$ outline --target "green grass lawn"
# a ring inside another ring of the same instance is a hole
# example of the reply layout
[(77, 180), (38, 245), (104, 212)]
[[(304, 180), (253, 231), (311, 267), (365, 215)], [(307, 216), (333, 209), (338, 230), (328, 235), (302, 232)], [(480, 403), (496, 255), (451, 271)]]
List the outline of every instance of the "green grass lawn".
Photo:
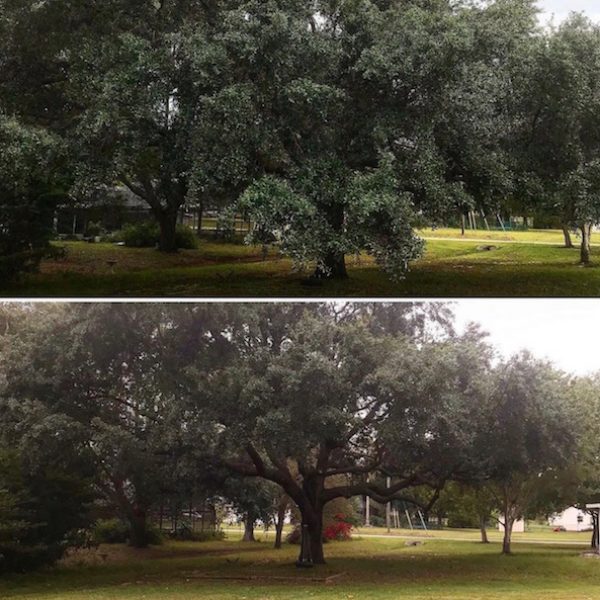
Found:
[(293, 564), (299, 548), (285, 544), (283, 550), (275, 551), (267, 540), (257, 543), (243, 543), (233, 539), (222, 542), (169, 542), (159, 547), (136, 551), (122, 546), (100, 547), (97, 551), (71, 557), (58, 567), (33, 574), (6, 577), (0, 581), (0, 597), (7, 600), (63, 600), (170, 599), (267, 600), (316, 598), (325, 600), (409, 598), (413, 600), (453, 599), (528, 600), (596, 600), (600, 584), (600, 561), (581, 557), (584, 547), (559, 545), (545, 546), (523, 543), (515, 544), (513, 556), (501, 556), (499, 542), (483, 545), (474, 541), (448, 541), (427, 538), (420, 546), (406, 546), (406, 540), (392, 536), (382, 539), (357, 538), (350, 542), (329, 543), (326, 547), (327, 565), (300, 571)]
[[(4, 287), (0, 292), (5, 297), (205, 297), (209, 296), (230, 297), (436, 297), (600, 296), (600, 245), (592, 248), (593, 265), (584, 268), (578, 265), (578, 250), (560, 247), (560, 232), (466, 232), (494, 239), (494, 250), (481, 250), (482, 243), (473, 239), (457, 240), (458, 230), (422, 231), (428, 239), (425, 256), (414, 264), (405, 280), (393, 283), (376, 266), (369, 256), (348, 257), (349, 280), (328, 282), (318, 286), (305, 286), (306, 273), (295, 272), (290, 261), (272, 251), (265, 262), (261, 260), (260, 248), (202, 239), (198, 250), (186, 250), (169, 256), (152, 249), (134, 249), (105, 244), (65, 243), (66, 258), (44, 261), (39, 273), (25, 276), (22, 281)], [(511, 240), (497, 239), (501, 235), (513, 236)]]
[[(393, 528), (389, 531), (384, 527), (372, 527), (362, 527), (355, 529), (355, 535), (367, 538), (371, 536), (393, 536), (405, 538), (415, 538), (420, 539), (427, 538), (451, 541), (472, 541), (476, 542), (480, 540), (480, 533), (479, 529), (457, 528), (431, 529), (427, 530), (402, 528)], [(526, 533), (514, 532), (512, 536), (513, 540), (518, 543), (525, 542), (534, 542), (558, 544), (579, 544), (584, 546), (590, 543), (591, 532), (555, 532), (547, 525), (541, 525), (533, 523), (528, 523)], [(502, 534), (497, 527), (489, 527), (487, 533), (490, 541), (498, 542), (502, 541)], [(243, 530), (241, 525), (227, 527), (223, 530), (231, 537), (242, 536)], [(274, 535), (272, 531), (260, 531), (257, 535), (265, 539), (271, 539), (268, 537)]]
[[(434, 238), (459, 239), (474, 239), (504, 241), (515, 242), (530, 242), (552, 244), (561, 244), (565, 241), (561, 230), (542, 230), (530, 229), (526, 231), (474, 230), (466, 230), (463, 236), (459, 229), (441, 228), (437, 229), (424, 229), (418, 231), (419, 235), (429, 239)], [(592, 232), (592, 243), (600, 244), (600, 232)], [(579, 240), (572, 231), (571, 236), (573, 244), (578, 244)]]

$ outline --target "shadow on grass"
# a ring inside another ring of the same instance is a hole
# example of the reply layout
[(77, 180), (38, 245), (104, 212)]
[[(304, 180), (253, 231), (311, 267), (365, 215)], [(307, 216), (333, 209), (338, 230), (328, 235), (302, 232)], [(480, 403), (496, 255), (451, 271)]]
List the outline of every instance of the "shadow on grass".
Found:
[[(25, 597), (52, 591), (53, 597), (60, 598), (62, 594), (78, 592), (78, 598), (100, 589), (114, 589), (110, 596), (119, 597), (117, 590), (131, 585), (156, 590), (160, 585), (226, 586), (241, 590), (249, 585), (272, 588), (282, 585), (276, 578), (291, 577), (301, 586), (318, 589), (320, 584), (310, 580), (344, 573), (334, 585), (371, 588), (375, 586), (398, 586), (402, 589), (423, 586), (439, 588), (457, 588), (501, 583), (510, 586), (532, 585), (539, 586), (566, 585), (570, 582), (600, 585), (600, 573), (594, 561), (585, 560), (579, 556), (583, 548), (547, 547), (517, 544), (513, 556), (501, 556), (499, 543), (486, 545), (476, 542), (453, 542), (428, 541), (423, 545), (415, 547), (405, 545), (404, 541), (388, 540), (381, 542), (355, 540), (351, 542), (327, 544), (326, 549), (329, 564), (308, 570), (298, 570), (293, 564), (299, 548), (288, 545), (280, 551), (273, 550), (269, 544), (250, 544), (226, 542), (203, 549), (201, 544), (172, 545), (163, 553), (151, 558), (132, 555), (128, 562), (84, 567), (61, 567), (25, 576), (13, 576), (0, 584), (0, 597)], [(219, 578), (233, 577), (252, 577), (255, 583), (239, 581), (220, 582)], [(286, 589), (296, 589), (296, 583), (286, 583)], [(208, 576), (215, 580), (202, 579)]]

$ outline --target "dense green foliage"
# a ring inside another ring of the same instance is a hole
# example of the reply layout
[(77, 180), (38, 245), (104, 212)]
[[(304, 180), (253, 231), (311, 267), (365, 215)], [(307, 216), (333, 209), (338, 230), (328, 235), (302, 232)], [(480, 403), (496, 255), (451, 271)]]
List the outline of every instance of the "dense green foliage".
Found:
[[(159, 245), (160, 235), (159, 227), (155, 223), (149, 222), (140, 223), (127, 225), (123, 230), (112, 235), (111, 239), (117, 241), (123, 241), (127, 247), (156, 247)], [(176, 229), (175, 237), (178, 248), (185, 249), (193, 249), (197, 247), (197, 238), (189, 227), (179, 226)]]
[(81, 535), (81, 530), (89, 524), (89, 504), (94, 497), (91, 485), (93, 472), (91, 461), (84, 444), (83, 431), (63, 415), (54, 413), (35, 402), (9, 400), (2, 398), (0, 407), (0, 571), (24, 571), (54, 562), (70, 547), (85, 543), (86, 537)]
[[(0, 396), (7, 405), (6, 447), (31, 464), (45, 483), (52, 479), (43, 467), (50, 459), (73, 480), (62, 485), (75, 507), (56, 535), (65, 546), (68, 534), (85, 514), (81, 493), (92, 483), (96, 500), (126, 523), (129, 544), (142, 547), (154, 542), (152, 522), (159, 508), (181, 518), (195, 497), (224, 499), (246, 524), (247, 539), (251, 539), (254, 522), (279, 523), (288, 503), (305, 530), (314, 562), (324, 562), (322, 542), (324, 518), (338, 501), (366, 495), (381, 504), (397, 499), (431, 512), (447, 482), (473, 486), (486, 493), (473, 501), (479, 517), (506, 516), (509, 524), (524, 514), (539, 514), (590, 497), (595, 444), (587, 438), (596, 428), (573, 415), (592, 402), (596, 388), (593, 380), (577, 382), (577, 403), (570, 396), (571, 381), (547, 364), (523, 355), (494, 365), (494, 353), (475, 326), (458, 335), (453, 329), (452, 314), (444, 304), (289, 304), (253, 305), (90, 305), (21, 307), (6, 311)], [(5, 485), (3, 527), (35, 531), (38, 523), (23, 512), (30, 485)], [(50, 443), (45, 436), (69, 430)], [(38, 440), (44, 440), (45, 456), (39, 456)], [(504, 547), (510, 552), (510, 525)], [(34, 416), (44, 424), (30, 428)], [(13, 449), (9, 441), (21, 440)]]
[(52, 222), (53, 212), (59, 197), (55, 169), (56, 140), (43, 129), (24, 126), (15, 119), (6, 117), (0, 103), (0, 280), (7, 281), (22, 272), (35, 270), (42, 257), (50, 253), (49, 241), (52, 234)]
[[(115, 0), (90, 8), (85, 2), (7, 2), (0, 18), (0, 111), (17, 138), (0, 140), (1, 152), (14, 162), (15, 145), (24, 162), (36, 160), (36, 168), (17, 189), (1, 189), (2, 206), (8, 206), (22, 228), (43, 227), (46, 237), (56, 189), (69, 189), (69, 202), (92, 202), (100, 185), (123, 185), (146, 202), (158, 225), (158, 246), (171, 252), (183, 241), (175, 235), (179, 211), (206, 206), (242, 211), (254, 223), (247, 241), (274, 244), (298, 266), (311, 266), (318, 278), (347, 276), (344, 256), (367, 251), (392, 278), (401, 278), (424, 247), (413, 227), (422, 222), (438, 223), (480, 213), (487, 225), (507, 213), (547, 215), (582, 231), (582, 262), (589, 262), (589, 229), (600, 217), (596, 157), (598, 150), (597, 70), (600, 47), (598, 28), (581, 16), (573, 16), (556, 30), (537, 28), (533, 0), (512, 0), (480, 3), (434, 0), (339, 2), (304, 0), (249, 0), (130, 2)], [(38, 231), (10, 234), (22, 246), (0, 249), (3, 255), (44, 247)], [(63, 148), (60, 167), (47, 159), (46, 141), (51, 139)], [(44, 214), (46, 219), (27, 219), (27, 214)], [(1, 172), (5, 184), (14, 177)]]

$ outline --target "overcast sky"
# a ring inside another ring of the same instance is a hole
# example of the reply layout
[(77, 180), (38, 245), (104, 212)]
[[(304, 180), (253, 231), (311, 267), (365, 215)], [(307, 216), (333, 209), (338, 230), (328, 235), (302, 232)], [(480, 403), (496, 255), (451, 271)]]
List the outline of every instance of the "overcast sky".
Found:
[(540, 19), (542, 23), (547, 23), (554, 14), (554, 22), (557, 24), (566, 18), (570, 12), (584, 12), (589, 17), (595, 21), (600, 23), (600, 0), (538, 0), (538, 5), (543, 12)]
[(503, 355), (508, 356), (523, 349), (528, 349), (536, 356), (552, 360), (557, 367), (573, 373), (582, 374), (600, 371), (600, 300), (590, 299), (475, 299), (453, 301), (459, 329), (461, 329), (470, 321), (479, 322), (490, 335), (489, 340)]

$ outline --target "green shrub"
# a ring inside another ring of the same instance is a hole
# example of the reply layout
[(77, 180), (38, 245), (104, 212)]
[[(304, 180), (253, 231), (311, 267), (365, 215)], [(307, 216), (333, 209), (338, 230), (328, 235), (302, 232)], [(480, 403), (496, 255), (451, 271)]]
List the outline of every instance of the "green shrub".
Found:
[(100, 519), (95, 524), (92, 533), (93, 540), (97, 543), (114, 544), (127, 542), (129, 538), (129, 529), (128, 525), (119, 519), (115, 518), (111, 519)]
[(382, 527), (386, 525), (385, 520), (383, 517), (376, 515), (371, 515), (370, 518), (370, 524), (374, 527)]
[[(130, 529), (128, 524), (118, 518), (113, 518), (109, 519), (101, 519), (96, 522), (93, 528), (91, 539), (96, 544), (111, 544), (128, 543), (130, 540)], [(148, 527), (146, 534), (147, 543), (151, 545), (162, 545), (163, 539), (161, 532), (156, 528), (152, 527)]]
[(229, 241), (235, 237), (235, 210), (229, 207), (220, 212), (217, 218), (216, 228), (215, 233), (217, 237)]
[[(72, 465), (69, 473), (58, 466), (46, 464), (43, 458), (37, 460), (34, 468), (26, 466), (31, 464), (21, 448), (8, 448), (0, 442), (0, 574), (7, 572), (25, 572), (46, 565), (51, 565), (61, 558), (69, 548), (79, 547), (87, 541), (82, 532), (89, 528), (88, 506), (93, 496), (88, 480), (75, 474)], [(27, 450), (35, 450), (39, 440), (33, 440)], [(9, 410), (4, 404), (0, 410)]]
[(197, 248), (198, 244), (198, 239), (194, 231), (189, 227), (182, 225), (178, 225), (176, 231), (176, 244), (178, 248), (185, 249), (193, 249)]
[(150, 222), (143, 222), (141, 223), (126, 225), (121, 232), (122, 236), (122, 241), (124, 241), (126, 246), (135, 247), (153, 247), (158, 244), (159, 236), (159, 229), (157, 224)]
[[(160, 232), (158, 224), (148, 221), (139, 223), (127, 225), (119, 232), (115, 232), (108, 237), (108, 240), (114, 242), (123, 241), (127, 247), (155, 247), (159, 244)], [(182, 225), (178, 225), (176, 229), (176, 247), (183, 249), (195, 249), (197, 246), (197, 238), (195, 234), (189, 227)]]
[(100, 224), (92, 221), (91, 221), (87, 224), (86, 231), (86, 235), (92, 237), (100, 236), (102, 232), (102, 228)]
[(64, 550), (42, 544), (36, 546), (26, 545), (15, 542), (3, 542), (0, 546), (0, 573), (12, 573), (10, 572), (22, 573), (34, 570), (48, 564), (52, 564), (61, 558)]
[(479, 528), (479, 519), (477, 516), (466, 511), (456, 510), (448, 513), (448, 528)]
[(159, 529), (155, 527), (148, 527), (146, 534), (146, 539), (149, 545), (160, 545), (164, 542), (163, 535)]

